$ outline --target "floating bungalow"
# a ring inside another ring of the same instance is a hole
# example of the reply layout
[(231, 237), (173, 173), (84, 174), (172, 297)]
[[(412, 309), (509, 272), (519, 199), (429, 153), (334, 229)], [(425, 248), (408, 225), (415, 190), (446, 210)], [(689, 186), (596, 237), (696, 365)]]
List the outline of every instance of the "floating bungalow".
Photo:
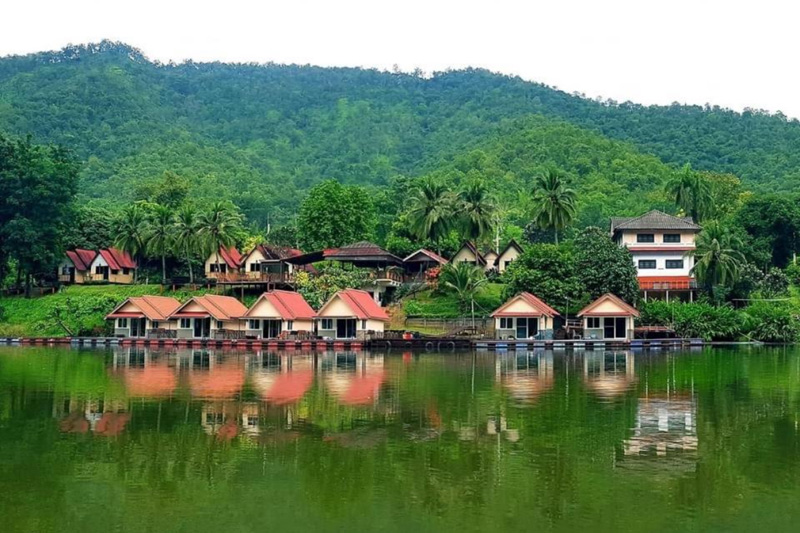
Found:
[(114, 335), (118, 337), (133, 338), (140, 338), (153, 336), (158, 337), (162, 336), (167, 337), (174, 335), (176, 323), (170, 320), (170, 316), (181, 306), (180, 302), (174, 298), (158, 296), (129, 297), (104, 318), (114, 321)]
[(639, 312), (620, 298), (613, 294), (607, 293), (592, 302), (578, 313), (578, 317), (582, 319), (583, 325), (583, 339), (592, 340), (629, 341), (633, 339), (635, 318), (639, 317)]
[(282, 290), (275, 290), (262, 294), (259, 298), (242, 317), (246, 324), (246, 334), (247, 338), (268, 339), (282, 338), (293, 334), (308, 337), (312, 334), (314, 327), (314, 319), (316, 314), (300, 293)]
[(129, 284), (133, 283), (136, 264), (128, 253), (112, 247), (97, 251), (93, 250), (77, 249), (66, 252), (66, 257), (59, 266), (58, 275), (59, 282), (63, 284), (109, 283), (120, 284)]
[(180, 339), (228, 339), (243, 338), (245, 333), (240, 320), (247, 312), (247, 308), (234, 297), (208, 294), (191, 298), (170, 315), (170, 319), (176, 321), (176, 336)]
[(384, 309), (379, 306), (367, 291), (349, 289), (338, 292), (327, 301), (316, 314), (317, 328), (317, 334), (323, 338), (364, 340), (369, 338), (382, 336), (389, 318)]
[(495, 338), (500, 339), (552, 339), (554, 326), (553, 321), (560, 314), (536, 296), (528, 292), (522, 292), (509, 300), (491, 314), (495, 321)]

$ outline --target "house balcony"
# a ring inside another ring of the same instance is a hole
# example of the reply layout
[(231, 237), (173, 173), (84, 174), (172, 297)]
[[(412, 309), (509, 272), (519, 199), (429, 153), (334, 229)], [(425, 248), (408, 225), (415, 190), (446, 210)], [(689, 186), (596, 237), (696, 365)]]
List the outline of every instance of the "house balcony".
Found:
[(392, 285), (398, 285), (406, 282), (407, 275), (402, 270), (394, 269), (376, 269), (368, 271), (368, 278), (375, 283), (384, 283)]
[(673, 280), (664, 278), (651, 279), (639, 277), (639, 286), (641, 291), (692, 291), (698, 289), (698, 285), (695, 279), (681, 276), (683, 277), (677, 277)]
[(226, 273), (209, 273), (207, 277), (215, 279), (221, 284), (236, 284), (259, 283), (294, 283), (294, 274), (287, 272), (282, 273), (264, 272), (252, 272), (236, 273), (232, 272)]

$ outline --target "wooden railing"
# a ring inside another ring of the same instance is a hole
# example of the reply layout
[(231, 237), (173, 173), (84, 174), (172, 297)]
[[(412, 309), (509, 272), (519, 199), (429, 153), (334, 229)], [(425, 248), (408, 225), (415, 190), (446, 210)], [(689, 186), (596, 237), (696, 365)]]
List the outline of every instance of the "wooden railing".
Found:
[(294, 274), (289, 272), (281, 273), (246, 272), (244, 273), (210, 273), (206, 275), (210, 278), (216, 279), (218, 283), (235, 283), (258, 282), (275, 282), (292, 283), (294, 280)]
[(640, 290), (644, 291), (647, 290), (657, 291), (678, 290), (693, 290), (698, 288), (697, 282), (693, 280), (688, 281), (684, 280), (670, 281), (643, 281), (639, 281)]

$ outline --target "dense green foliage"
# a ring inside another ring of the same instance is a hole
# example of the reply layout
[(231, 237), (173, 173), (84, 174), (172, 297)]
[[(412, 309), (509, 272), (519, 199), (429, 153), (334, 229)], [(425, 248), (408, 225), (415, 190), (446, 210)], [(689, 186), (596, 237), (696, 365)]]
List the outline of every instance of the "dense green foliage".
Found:
[(314, 276), (300, 270), (296, 275), (297, 290), (314, 309), (318, 309), (337, 292), (344, 289), (353, 288), (361, 289), (367, 281), (367, 275), (364, 270), (350, 267), (336, 262), (326, 262), (317, 265), (317, 272)]
[(311, 189), (310, 193), (301, 206), (298, 223), (298, 231), (301, 237), (301, 245), (308, 251), (337, 247), (360, 241), (368, 241), (373, 238), (376, 222), (375, 208), (371, 198), (364, 188), (357, 186), (345, 186), (335, 180), (326, 180)]
[(528, 247), (520, 256), (508, 266), (502, 277), (505, 283), (504, 298), (508, 298), (525, 291), (532, 293), (557, 309), (574, 308), (578, 304), (587, 302), (586, 293), (578, 277), (574, 254), (571, 249), (564, 246), (544, 244)]
[(575, 254), (576, 268), (584, 288), (588, 293), (589, 299), (595, 299), (604, 294), (611, 293), (616, 295), (628, 302), (635, 303), (639, 297), (639, 287), (637, 279), (637, 271), (630, 253), (627, 248), (621, 247), (608, 238), (608, 233), (597, 227), (588, 227), (575, 240)]
[(743, 317), (730, 306), (716, 306), (706, 303), (684, 303), (660, 301), (651, 301), (643, 304), (640, 309), (641, 317), (639, 321), (641, 325), (652, 325), (667, 326), (673, 329), (679, 337), (721, 341), (737, 340), (743, 329)]

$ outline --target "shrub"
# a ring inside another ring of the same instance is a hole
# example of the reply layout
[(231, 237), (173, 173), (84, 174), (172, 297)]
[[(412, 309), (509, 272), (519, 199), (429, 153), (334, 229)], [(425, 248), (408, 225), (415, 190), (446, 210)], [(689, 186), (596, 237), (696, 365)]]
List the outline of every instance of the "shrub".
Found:
[(749, 306), (742, 312), (745, 316), (745, 332), (751, 339), (766, 342), (790, 343), (797, 341), (800, 336), (800, 324), (788, 306), (764, 302), (759, 302)]
[(775, 267), (773, 267), (765, 274), (759, 285), (759, 289), (765, 297), (770, 298), (787, 294), (789, 286), (789, 278), (783, 271)]
[(672, 327), (678, 336), (686, 338), (701, 338), (705, 340), (733, 340), (739, 337), (743, 329), (742, 317), (730, 306), (714, 306), (707, 303), (669, 303), (662, 301), (652, 301), (644, 304), (641, 308), (640, 324), (645, 325), (658, 325)]
[(785, 268), (784, 272), (789, 280), (792, 284), (800, 286), (800, 266), (796, 263), (791, 263)]
[(423, 309), (421, 305), (417, 301), (413, 300), (406, 300), (403, 305), (403, 309), (406, 316), (409, 317), (419, 316), (423, 314)]

